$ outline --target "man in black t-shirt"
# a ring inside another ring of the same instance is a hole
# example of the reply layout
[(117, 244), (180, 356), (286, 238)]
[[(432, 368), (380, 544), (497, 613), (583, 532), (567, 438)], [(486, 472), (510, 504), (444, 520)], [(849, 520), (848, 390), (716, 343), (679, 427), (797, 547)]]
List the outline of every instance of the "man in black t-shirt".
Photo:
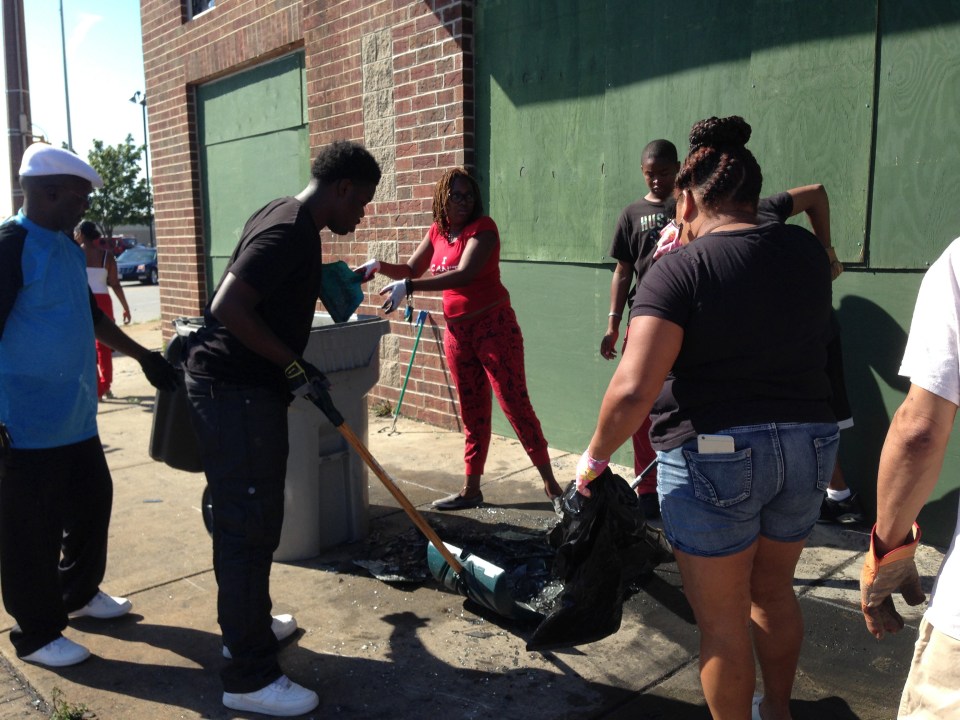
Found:
[(273, 200), (249, 218), (218, 287), (204, 311), (204, 326), (186, 341), (184, 351), (185, 383), (212, 499), (214, 568), (218, 584), (218, 618), (223, 638), (223, 655), (232, 660), (222, 672), (224, 705), (235, 710), (287, 716), (307, 713), (318, 705), (318, 694), (290, 681), (281, 670), (276, 658), (278, 642), (296, 630), (296, 621), (289, 615), (270, 617), (269, 579), (272, 557), (280, 541), (288, 447), (287, 408), (291, 398), (327, 384), (321, 372), (302, 359), (321, 288), (322, 253), (319, 231), (326, 227), (340, 236), (352, 232), (364, 216), (364, 208), (372, 199), (381, 174), (375, 159), (357, 143), (338, 141), (322, 149), (311, 167), (311, 182), (296, 196)]
[[(627, 206), (621, 213), (608, 254), (617, 261), (610, 287), (610, 309), (607, 328), (600, 345), (600, 355), (609, 360), (617, 356), (616, 343), (619, 337), (619, 327), (625, 308), (629, 310), (637, 285), (653, 261), (653, 255), (661, 229), (669, 222), (667, 204), (673, 193), (676, 175), (680, 167), (676, 148), (670, 141), (661, 139), (648, 143), (641, 155), (642, 172), (649, 191), (646, 195)], [(632, 436), (635, 472), (637, 476), (654, 461), (655, 455), (649, 440), (649, 419)], [(636, 488), (646, 515), (652, 519), (660, 516), (656, 492), (656, 473), (648, 473)]]

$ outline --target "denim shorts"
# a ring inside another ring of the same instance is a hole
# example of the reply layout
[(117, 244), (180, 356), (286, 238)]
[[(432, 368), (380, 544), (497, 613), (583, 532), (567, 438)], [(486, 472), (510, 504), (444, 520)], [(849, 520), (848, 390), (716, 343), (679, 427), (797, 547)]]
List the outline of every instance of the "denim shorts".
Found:
[(824, 495), (833, 471), (839, 444), (839, 431), (836, 423), (773, 423), (730, 428), (714, 433), (734, 436), (734, 452), (707, 454), (698, 453), (696, 438), (672, 450), (658, 452), (658, 490), (665, 533), (674, 547), (688, 554), (707, 557), (725, 556), (745, 550), (761, 535), (771, 540), (793, 542), (806, 539), (816, 522)]

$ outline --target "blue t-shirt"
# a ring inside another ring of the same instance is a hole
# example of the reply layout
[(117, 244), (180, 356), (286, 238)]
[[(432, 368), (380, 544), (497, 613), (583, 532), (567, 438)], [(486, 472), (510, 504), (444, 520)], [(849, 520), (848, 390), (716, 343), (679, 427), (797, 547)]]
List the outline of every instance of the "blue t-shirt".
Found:
[(21, 210), (19, 214), (0, 225), (0, 420), (6, 424), (15, 448), (36, 449), (69, 445), (97, 435), (97, 377), (94, 332), (84, 253), (64, 232), (46, 230), (27, 219)]

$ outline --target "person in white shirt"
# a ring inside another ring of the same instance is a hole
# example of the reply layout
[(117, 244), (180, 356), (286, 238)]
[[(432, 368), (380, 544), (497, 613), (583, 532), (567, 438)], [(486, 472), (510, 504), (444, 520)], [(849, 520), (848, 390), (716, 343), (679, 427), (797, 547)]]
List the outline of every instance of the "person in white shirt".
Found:
[[(881, 453), (877, 492), (877, 520), (861, 576), (862, 607), (868, 630), (876, 637), (903, 629), (905, 623), (893, 605), (892, 593), (899, 591), (909, 605), (919, 605), (924, 599), (913, 557), (921, 534), (916, 518), (937, 484), (960, 400), (960, 238), (956, 239), (927, 271), (919, 292), (900, 372), (911, 380), (908, 395), (894, 416)], [(919, 636), (897, 717), (913, 720), (960, 717), (960, 566), (956, 531), (919, 629)]]

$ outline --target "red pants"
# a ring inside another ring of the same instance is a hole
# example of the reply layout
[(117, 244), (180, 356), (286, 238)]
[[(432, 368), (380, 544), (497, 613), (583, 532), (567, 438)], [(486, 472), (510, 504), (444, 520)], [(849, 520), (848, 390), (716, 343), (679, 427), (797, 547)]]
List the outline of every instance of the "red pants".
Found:
[[(112, 349), (98, 340), (96, 344), (98, 375), (98, 398), (102, 398), (111, 388), (112, 380)], [(114, 317), (112, 300), (109, 293), (104, 294), (94, 294), (98, 306), (112, 321)]]
[[(639, 476), (641, 472), (649, 466), (656, 458), (656, 453), (653, 449), (649, 437), (651, 422), (648, 415), (639, 428), (632, 436), (632, 441), (634, 456), (634, 466), (635, 476)], [(653, 468), (638, 485), (636, 489), (638, 495), (651, 493), (655, 493), (657, 489), (657, 471)], [(629, 332), (629, 326), (625, 333), (621, 353), (626, 349), (627, 339)]]
[(547, 443), (530, 401), (526, 386), (523, 339), (513, 308), (506, 304), (481, 315), (461, 322), (448, 322), (444, 339), (446, 360), (457, 390), (465, 436), (465, 471), (467, 475), (482, 475), (491, 437), (492, 389), (504, 413), (533, 464), (537, 466), (549, 462)]

